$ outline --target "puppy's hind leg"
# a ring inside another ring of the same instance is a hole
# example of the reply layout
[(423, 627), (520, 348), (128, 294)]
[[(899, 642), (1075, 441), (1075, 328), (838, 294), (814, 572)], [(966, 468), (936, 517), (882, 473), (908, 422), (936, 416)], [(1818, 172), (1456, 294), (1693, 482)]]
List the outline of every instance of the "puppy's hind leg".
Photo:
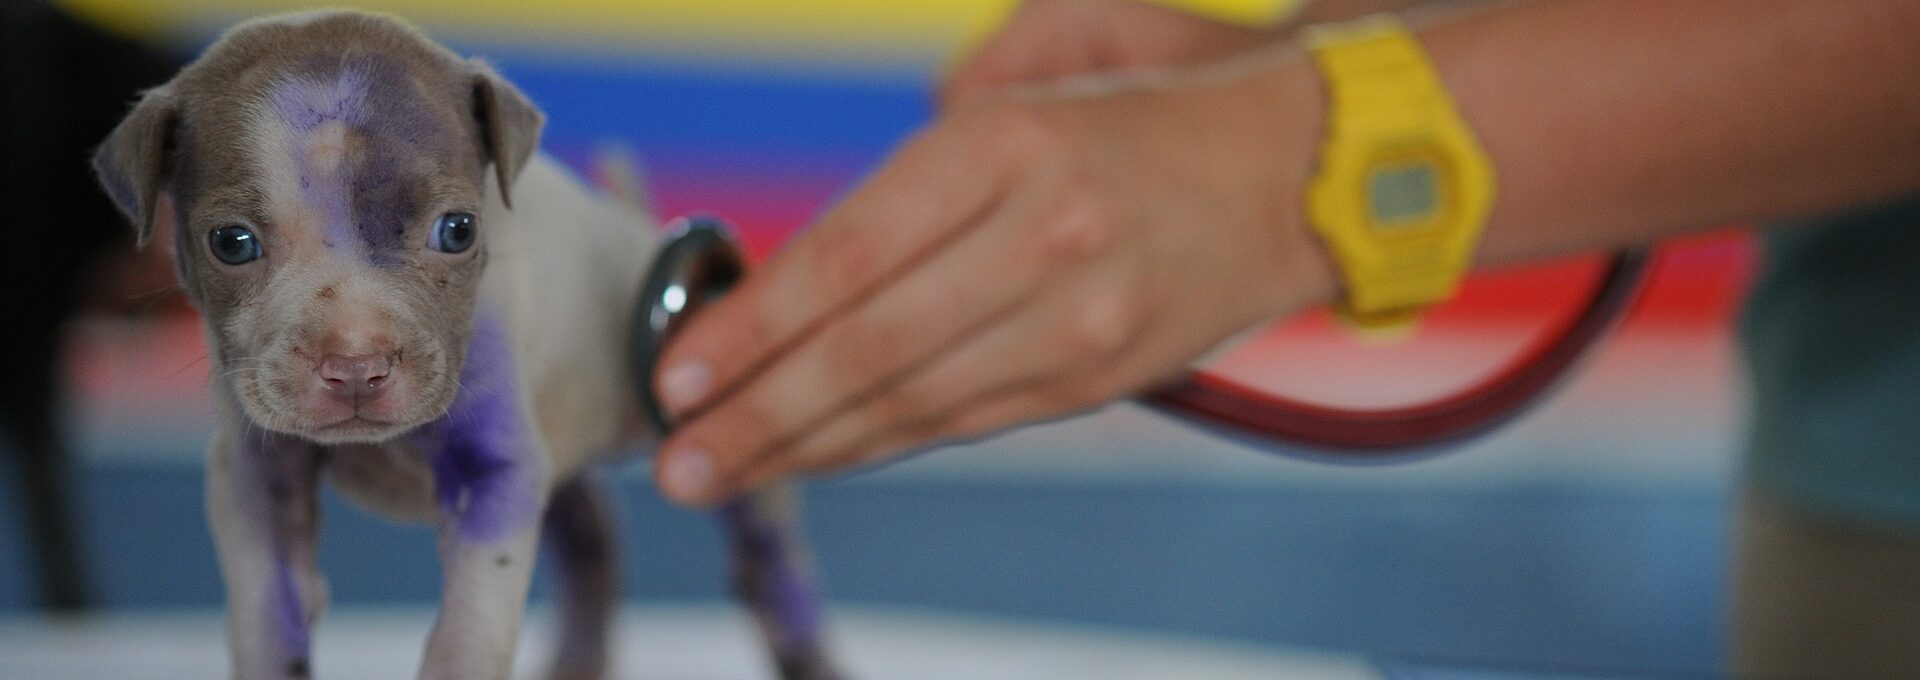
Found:
[(555, 569), (558, 595), (558, 643), (549, 676), (552, 680), (601, 680), (610, 670), (609, 640), (620, 597), (617, 536), (604, 482), (588, 473), (557, 486), (544, 516), (543, 546)]
[(787, 487), (775, 486), (735, 501), (723, 508), (720, 515), (732, 542), (735, 595), (754, 613), (783, 680), (835, 680), (841, 677), (828, 657), (823, 640), (823, 598), (812, 572), (812, 567), (799, 524), (797, 505)]

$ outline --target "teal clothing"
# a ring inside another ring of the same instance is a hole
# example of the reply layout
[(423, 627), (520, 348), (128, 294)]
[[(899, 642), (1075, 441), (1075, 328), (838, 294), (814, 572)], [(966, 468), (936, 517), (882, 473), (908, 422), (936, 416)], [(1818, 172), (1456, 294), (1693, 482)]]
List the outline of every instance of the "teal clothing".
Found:
[(1754, 481), (1809, 509), (1864, 520), (1920, 527), (1920, 196), (1915, 198), (1785, 226), (1766, 234), (1764, 270), (1750, 297), (1740, 330), (1754, 393), (1748, 473)]

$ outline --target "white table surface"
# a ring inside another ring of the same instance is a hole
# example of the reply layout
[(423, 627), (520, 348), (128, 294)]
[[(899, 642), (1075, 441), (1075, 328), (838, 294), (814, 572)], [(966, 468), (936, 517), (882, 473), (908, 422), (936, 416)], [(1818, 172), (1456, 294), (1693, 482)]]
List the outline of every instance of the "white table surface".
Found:
[[(1336, 654), (1092, 628), (906, 611), (841, 607), (835, 610), (833, 634), (850, 676), (857, 680), (993, 680), (1098, 678), (1105, 680), (1381, 680), (1382, 675), (1363, 659)], [(223, 625), (217, 612), (199, 611), (117, 614), (70, 620), (19, 617), (0, 619), (0, 678), (44, 680), (151, 679), (155, 680), (224, 678)], [(771, 678), (750, 624), (734, 610), (719, 606), (636, 606), (623, 614), (618, 678), (677, 680), (726, 680)], [(411, 678), (431, 617), (430, 610), (343, 608), (329, 613), (318, 630), (314, 663), (317, 678)], [(551, 642), (544, 616), (536, 611), (525, 630), (516, 678), (538, 678)]]

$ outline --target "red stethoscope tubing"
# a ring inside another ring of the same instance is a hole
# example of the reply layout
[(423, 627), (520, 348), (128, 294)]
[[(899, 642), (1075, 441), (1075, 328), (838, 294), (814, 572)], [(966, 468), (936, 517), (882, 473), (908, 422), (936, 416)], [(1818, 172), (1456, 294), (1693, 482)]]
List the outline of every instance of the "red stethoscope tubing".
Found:
[(1348, 458), (1381, 458), (1460, 443), (1519, 416), (1557, 384), (1629, 311), (1653, 259), (1649, 248), (1633, 248), (1614, 255), (1594, 293), (1578, 311), (1534, 343), (1514, 361), (1461, 392), (1423, 403), (1379, 409), (1342, 408), (1310, 403), (1256, 390), (1230, 379), (1202, 371), (1193, 372), (1181, 382), (1142, 397), (1140, 401), (1155, 410), (1254, 440)]

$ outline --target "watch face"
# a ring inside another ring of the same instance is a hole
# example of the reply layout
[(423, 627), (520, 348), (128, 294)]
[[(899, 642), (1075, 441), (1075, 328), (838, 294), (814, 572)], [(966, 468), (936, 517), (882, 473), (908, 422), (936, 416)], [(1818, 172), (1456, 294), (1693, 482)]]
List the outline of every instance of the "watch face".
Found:
[(1396, 227), (1413, 226), (1426, 221), (1439, 207), (1438, 184), (1438, 170), (1431, 161), (1416, 162), (1381, 166), (1373, 170), (1367, 180), (1367, 202), (1370, 221), (1378, 227)]

